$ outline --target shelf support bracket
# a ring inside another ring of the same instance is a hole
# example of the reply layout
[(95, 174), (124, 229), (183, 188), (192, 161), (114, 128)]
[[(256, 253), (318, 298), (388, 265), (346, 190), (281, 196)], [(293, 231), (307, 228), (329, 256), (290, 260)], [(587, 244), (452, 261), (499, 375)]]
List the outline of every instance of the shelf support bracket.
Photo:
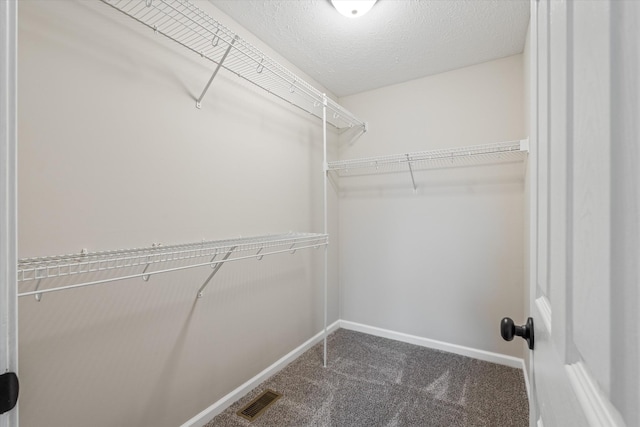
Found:
[[(36, 301), (41, 302), (42, 297), (42, 293), (36, 293), (34, 296)], [(35, 291), (39, 290), (42, 279), (43, 278), (39, 278), (37, 281), (35, 288)]]
[(406, 154), (406, 156), (410, 173), (412, 181), (414, 193), (417, 192), (417, 187), (416, 185), (413, 171), (411, 161), (409, 154)]
[[(144, 281), (149, 281), (150, 279), (151, 273), (147, 274), (145, 274), (151, 263), (151, 256), (153, 255), (148, 255), (147, 258), (147, 263), (144, 269), (143, 270), (143, 275), (141, 276)], [(161, 243), (153, 243), (152, 246), (153, 249), (161, 247)]]
[(367, 132), (367, 125), (365, 121), (365, 125), (359, 128), (359, 130), (355, 134), (349, 141), (347, 145), (351, 146), (363, 135)]
[(201, 298), (203, 295), (204, 290), (215, 275), (221, 267), (225, 261), (229, 258), (232, 253), (237, 247), (238, 246), (232, 246), (227, 252), (221, 261), (217, 262), (214, 268), (214, 269), (198, 291), (197, 298)]
[(236, 35), (229, 45), (227, 49), (222, 57), (218, 63), (211, 77), (205, 87), (201, 95), (196, 102), (196, 106), (199, 110), (201, 107), (201, 103), (209, 88), (214, 79), (229, 53), (233, 45), (239, 37)]

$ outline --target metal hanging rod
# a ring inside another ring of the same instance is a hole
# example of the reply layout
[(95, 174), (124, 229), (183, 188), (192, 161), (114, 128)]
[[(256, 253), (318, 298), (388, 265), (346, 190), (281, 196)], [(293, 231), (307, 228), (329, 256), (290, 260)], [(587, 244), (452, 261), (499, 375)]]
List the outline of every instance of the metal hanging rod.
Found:
[[(167, 246), (155, 244), (151, 247), (98, 252), (88, 252), (84, 249), (80, 254), (19, 259), (17, 277), (20, 287), (24, 288), (28, 282), (36, 282), (35, 286), (19, 292), (18, 297), (33, 295), (39, 300), (46, 293), (100, 284), (120, 280), (135, 278), (149, 279), (152, 275), (210, 265), (214, 270), (199, 291), (199, 296), (223, 263), (247, 259), (262, 259), (263, 256), (281, 253), (293, 253), (299, 249), (318, 248), (328, 244), (328, 235), (312, 233), (285, 233), (243, 238), (208, 241)], [(41, 280), (81, 275), (85, 279), (72, 284), (48, 288), (40, 288)], [(106, 271), (115, 271), (108, 278), (98, 278), (88, 273), (97, 273)], [(151, 267), (172, 262), (179, 262), (179, 266), (152, 269)], [(142, 267), (141, 272), (131, 272), (134, 267)], [(121, 274), (114, 273), (120, 269)]]
[[(101, 0), (101, 1), (152, 29), (155, 33), (163, 35), (223, 68), (265, 90), (271, 94), (317, 117), (322, 119), (323, 94), (299, 77), (201, 10), (187, 0)], [(365, 128), (365, 123), (335, 102), (329, 99), (326, 104), (329, 111), (326, 121), (336, 128), (342, 130), (357, 127)]]
[(413, 169), (453, 167), (499, 162), (522, 161), (528, 152), (528, 140), (521, 140), (463, 147), (400, 154), (329, 162), (328, 170), (335, 171), (341, 176), (357, 175), (404, 171), (409, 170), (412, 175), (413, 184), (415, 189), (415, 180), (413, 180)]

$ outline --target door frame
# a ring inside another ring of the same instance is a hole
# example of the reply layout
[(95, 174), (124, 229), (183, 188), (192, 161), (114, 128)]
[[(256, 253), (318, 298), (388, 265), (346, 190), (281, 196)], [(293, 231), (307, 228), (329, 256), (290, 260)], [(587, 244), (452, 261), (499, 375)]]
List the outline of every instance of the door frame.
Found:
[[(526, 200), (529, 205), (525, 209), (527, 216), (528, 234), (527, 238), (528, 264), (528, 274), (526, 278), (526, 283), (529, 291), (525, 302), (526, 309), (530, 317), (534, 312), (534, 306), (536, 299), (537, 267), (537, 184), (538, 126), (538, 32), (537, 24), (538, 20), (538, 0), (530, 0), (529, 40), (528, 89), (528, 102), (529, 106), (528, 117), (529, 152), (527, 166), (527, 195)], [(526, 371), (525, 376), (529, 398), (529, 423), (530, 427), (536, 426), (538, 419), (538, 411), (535, 393), (533, 386), (533, 358), (528, 350), (524, 350)], [(544, 319), (534, 319), (539, 322)]]
[[(18, 6), (16, 0), (0, 1), (0, 95), (0, 157), (0, 373), (17, 372), (18, 365), (17, 290), (17, 65), (17, 41), (18, 33), (17, 24)], [(0, 416), (0, 427), (18, 427), (18, 406)]]

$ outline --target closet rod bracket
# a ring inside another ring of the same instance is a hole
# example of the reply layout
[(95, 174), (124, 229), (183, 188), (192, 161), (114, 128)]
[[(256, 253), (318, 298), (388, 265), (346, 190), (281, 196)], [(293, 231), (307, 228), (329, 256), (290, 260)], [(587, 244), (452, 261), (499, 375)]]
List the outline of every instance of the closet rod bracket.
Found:
[(208, 90), (210, 86), (228, 55), (235, 42), (240, 38), (236, 35), (233, 39), (229, 45), (227, 49), (218, 63), (211, 77), (205, 87), (201, 95), (198, 99), (196, 103), (196, 107), (201, 110), (201, 105), (202, 101)]
[(221, 261), (216, 263), (213, 270), (201, 287), (198, 292), (197, 298), (202, 298), (204, 290), (223, 264), (230, 256), (237, 246), (232, 246), (227, 252)]
[(412, 162), (409, 154), (406, 154), (406, 156), (407, 162), (411, 177), (413, 186), (413, 190), (415, 194), (417, 191), (417, 187), (415, 181), (412, 165)]

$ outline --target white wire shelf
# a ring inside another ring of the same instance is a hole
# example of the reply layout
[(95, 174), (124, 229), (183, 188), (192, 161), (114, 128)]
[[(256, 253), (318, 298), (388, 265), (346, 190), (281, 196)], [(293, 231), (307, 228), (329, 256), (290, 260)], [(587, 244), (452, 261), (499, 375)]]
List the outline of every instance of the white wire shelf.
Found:
[[(305, 81), (240, 37), (187, 0), (100, 0), (121, 12), (201, 56), (283, 100), (319, 118), (323, 117), (322, 108), (325, 96)], [(365, 123), (332, 100), (327, 98), (327, 122), (339, 129), (359, 127), (365, 130)]]
[[(198, 296), (202, 296), (202, 291), (224, 262), (252, 259), (261, 260), (264, 256), (282, 253), (294, 253), (298, 250), (324, 246), (328, 244), (328, 235), (311, 233), (285, 233), (233, 239), (206, 241), (168, 246), (156, 245), (150, 247), (97, 252), (83, 252), (76, 254), (20, 259), (18, 265), (19, 297), (34, 295), (39, 301), (42, 294), (52, 292), (100, 284), (120, 280), (135, 278), (149, 279), (152, 275), (210, 265), (214, 270), (199, 291)], [(78, 282), (61, 286), (40, 289), (40, 282), (44, 279), (65, 278), (70, 276), (79, 276)], [(113, 271), (107, 278), (97, 278), (89, 273), (98, 273)], [(36, 284), (29, 289), (22, 290), (29, 282)], [(143, 268), (138, 272), (131, 272), (136, 267)], [(118, 269), (125, 274), (117, 274)], [(82, 281), (83, 276), (89, 280)]]
[(334, 171), (340, 176), (368, 175), (377, 173), (406, 172), (413, 173), (414, 170), (468, 166), (497, 163), (516, 162), (523, 161), (528, 152), (528, 140), (522, 140), (454, 148), (416, 152), (384, 156), (328, 162), (328, 170)]

